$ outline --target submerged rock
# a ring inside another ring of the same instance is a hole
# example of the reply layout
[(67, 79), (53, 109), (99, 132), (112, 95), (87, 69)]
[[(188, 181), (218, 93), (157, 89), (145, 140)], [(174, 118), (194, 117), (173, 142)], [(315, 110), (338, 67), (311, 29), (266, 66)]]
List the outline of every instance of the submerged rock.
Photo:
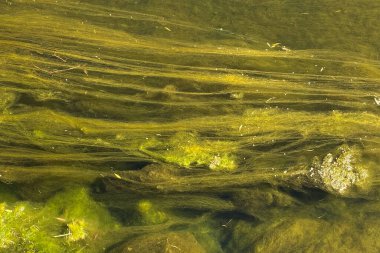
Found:
[(252, 189), (247, 189), (236, 192), (233, 197), (233, 203), (237, 206), (239, 210), (247, 214), (260, 218), (264, 217), (271, 213), (273, 209), (284, 208), (291, 206), (297, 203), (297, 201), (289, 195), (276, 189), (269, 187), (256, 187)]
[(363, 220), (359, 223), (361, 224), (342, 220), (335, 222), (330, 222), (320, 219), (298, 218), (291, 218), (273, 226), (256, 241), (250, 252), (254, 253), (263, 252), (269, 253), (300, 252), (343, 252), (379, 252), (380, 248), (380, 243), (378, 239), (380, 235), (378, 228), (380, 224), (380, 220), (375, 218)]
[(309, 177), (316, 186), (333, 194), (343, 196), (348, 196), (356, 192), (364, 192), (368, 190), (371, 183), (369, 170), (364, 165), (360, 163), (360, 153), (355, 147), (351, 147), (344, 145), (338, 149), (338, 154), (335, 156), (330, 153), (325, 156), (321, 163), (318, 158), (315, 158), (311, 167), (308, 173)]
[(355, 252), (380, 252), (380, 230), (378, 229), (380, 225), (380, 220), (378, 214), (379, 206), (379, 202), (375, 201), (364, 201), (359, 204), (355, 201), (348, 199), (341, 199), (332, 197), (321, 201), (317, 204), (313, 203), (287, 212), (282, 212), (268, 220), (264, 222), (256, 223), (241, 220), (234, 224), (231, 240), (227, 243), (226, 252), (237, 253), (242, 253), (246, 252), (255, 253), (293, 253), (318, 252), (327, 253), (332, 252), (336, 253)]
[(180, 252), (193, 253), (206, 253), (205, 249), (200, 245), (192, 233), (188, 232), (168, 232), (170, 233), (144, 235), (133, 239), (123, 244), (119, 247), (112, 250), (111, 249), (111, 253), (134, 253), (132, 252), (141, 253), (176, 253)]
[(178, 174), (176, 170), (177, 169), (170, 165), (156, 164), (149, 164), (139, 171), (135, 172), (133, 172), (133, 171), (129, 173), (133, 179), (143, 183), (157, 183), (170, 181), (174, 181), (178, 179)]
[(316, 252), (315, 244), (318, 239), (322, 236), (323, 232), (323, 227), (327, 226), (327, 223), (304, 218), (300, 218), (293, 220), (287, 220), (278, 224), (276, 224), (268, 231), (261, 236), (255, 244), (250, 252)]

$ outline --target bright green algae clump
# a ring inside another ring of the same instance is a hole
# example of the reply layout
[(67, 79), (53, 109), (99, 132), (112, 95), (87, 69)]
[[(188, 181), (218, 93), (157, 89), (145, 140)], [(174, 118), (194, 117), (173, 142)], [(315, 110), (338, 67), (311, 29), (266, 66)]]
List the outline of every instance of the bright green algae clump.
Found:
[(27, 203), (19, 203), (12, 207), (4, 203), (0, 204), (0, 213), (1, 217), (0, 222), (0, 252), (44, 252), (48, 253), (53, 252), (64, 252), (65, 242), (61, 243), (59, 240), (52, 237), (59, 231), (53, 222), (54, 216), (47, 218), (42, 215), (42, 209), (38, 207), (34, 207)]
[(213, 140), (200, 140), (196, 133), (179, 132), (170, 138), (168, 142), (161, 142), (156, 139), (144, 143), (140, 148), (145, 152), (164, 161), (188, 168), (192, 166), (205, 166), (212, 170), (234, 170), (237, 166), (235, 156), (231, 154), (235, 147), (232, 142)]
[(76, 252), (81, 249), (87, 252), (100, 252), (99, 245), (96, 241), (102, 238), (111, 229), (115, 229), (117, 224), (104, 207), (92, 200), (85, 189), (79, 188), (63, 192), (48, 200), (44, 206), (26, 202), (17, 202), (13, 204), (2, 203), (0, 206), (0, 252), (26, 252), (30, 253), (37, 252), (55, 253), (62, 252)]
[(138, 202), (137, 209), (141, 217), (144, 224), (158, 224), (163, 223), (168, 220), (167, 216), (163, 211), (157, 210), (156, 209), (150, 201), (146, 200), (142, 200)]

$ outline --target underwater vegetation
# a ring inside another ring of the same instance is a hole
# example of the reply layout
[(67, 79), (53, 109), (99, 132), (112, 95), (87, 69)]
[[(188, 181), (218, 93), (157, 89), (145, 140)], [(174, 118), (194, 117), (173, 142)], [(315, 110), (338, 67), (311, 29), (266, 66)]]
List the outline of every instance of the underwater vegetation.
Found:
[[(139, 148), (144, 152), (152, 156), (170, 163), (176, 164), (182, 167), (188, 168), (191, 166), (205, 166), (212, 170), (234, 170), (237, 166), (234, 156), (230, 153), (233, 149), (233, 142), (211, 141), (200, 141), (197, 135), (192, 133), (184, 133), (178, 132), (166, 142), (161, 143), (157, 140), (150, 140)], [(157, 154), (149, 149), (158, 150)]]
[(144, 223), (151, 224), (158, 224), (163, 223), (168, 220), (167, 219), (166, 215), (164, 212), (156, 210), (155, 209), (150, 201), (146, 200), (142, 200), (138, 202), (138, 204), (137, 209), (141, 216)]
[[(225, 174), (210, 172), (199, 171), (191, 173), (181, 172), (180, 168), (158, 165), (145, 167), (136, 173), (135, 171), (129, 171), (121, 172), (117, 179), (127, 182), (127, 185), (118, 187), (135, 188), (144, 188), (145, 191), (178, 192), (186, 192), (211, 191), (220, 192), (230, 188), (257, 185), (265, 183), (273, 185), (280, 185), (298, 189), (303, 187), (314, 188), (327, 192), (333, 195), (344, 197), (355, 197), (368, 195), (372, 190), (372, 185), (377, 182), (370, 167), (365, 165), (362, 161), (360, 151), (355, 147), (351, 147), (344, 145), (337, 149), (336, 155), (329, 153), (323, 157), (322, 164), (319, 160), (319, 157), (315, 157), (307, 164), (300, 164), (296, 166), (285, 168), (279, 168), (246, 170), (239, 173), (231, 173)], [(143, 202), (138, 206), (143, 210), (149, 210), (152, 205), (148, 202)]]
[(6, 0), (0, 3), (0, 252), (54, 253), (65, 252), (173, 252), (216, 253), (277, 252), (379, 252), (380, 218), (380, 122), (379, 118), (380, 78), (380, 33), (378, 27), (380, 4), (373, 0), (268, 1), (252, 0), (166, 0), (71, 0), (49, 1)]
[(3, 252), (66, 252), (98, 252), (96, 240), (103, 238), (106, 233), (112, 229), (117, 229), (117, 223), (103, 206), (97, 203), (90, 198), (87, 191), (83, 188), (77, 188), (68, 190), (59, 194), (48, 200), (44, 205), (21, 201), (10, 203), (3, 202), (0, 206), (0, 212), (1, 216), (0, 223), (0, 251)]
[[(356, 204), (337, 199), (321, 200), (317, 205), (303, 206), (299, 208), (297, 214), (291, 213), (284, 209), (282, 210), (283, 217), (280, 219), (269, 220), (257, 226), (252, 225), (248, 222), (240, 221), (235, 224), (235, 229), (232, 235), (232, 239), (227, 247), (230, 252), (331, 252), (345, 252), (349, 251), (358, 252), (376, 252), (379, 246), (379, 240), (375, 237), (379, 236), (378, 223), (378, 219), (370, 215), (371, 212), (379, 208), (378, 203), (362, 203), (362, 208), (353, 208)], [(352, 231), (360, 231), (360, 233), (352, 233)], [(330, 219), (335, 215), (335, 219)]]

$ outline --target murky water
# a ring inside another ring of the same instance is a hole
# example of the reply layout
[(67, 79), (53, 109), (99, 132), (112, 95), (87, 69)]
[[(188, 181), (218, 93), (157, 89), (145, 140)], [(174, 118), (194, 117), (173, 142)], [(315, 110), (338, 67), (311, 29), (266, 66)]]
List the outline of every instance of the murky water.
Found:
[(379, 154), (380, 134), (380, 29), (380, 2), (373, 0), (272, 1), (246, 0), (133, 0), (67, 0), (59, 1), (37, 0), (2, 0), (0, 7), (0, 252), (190, 252), (380, 252)]

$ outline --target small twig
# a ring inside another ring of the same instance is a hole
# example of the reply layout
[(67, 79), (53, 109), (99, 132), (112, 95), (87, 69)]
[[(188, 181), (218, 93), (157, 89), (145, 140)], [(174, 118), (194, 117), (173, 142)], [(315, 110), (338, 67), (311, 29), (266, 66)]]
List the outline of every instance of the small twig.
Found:
[(272, 100), (276, 99), (276, 97), (272, 97), (268, 99), (264, 102), (267, 103), (268, 103)]
[(52, 75), (53, 74), (60, 73), (68, 71), (79, 68), (82, 66), (80, 65), (79, 65), (65, 69), (57, 70), (49, 71), (41, 68), (35, 65), (33, 65), (35, 68), (39, 70)]
[(57, 58), (66, 63), (68, 61), (64, 59), (55, 53), (52, 55)]
[(69, 233), (58, 235), (52, 236), (55, 238), (66, 237), (71, 235), (70, 231)]
[(228, 224), (233, 220), (231, 218), (227, 223), (222, 225), (222, 226), (227, 228)]
[(374, 97), (374, 102), (375, 100), (376, 105), (380, 106), (380, 97), (378, 98), (379, 97)]
[(35, 68), (41, 71), (46, 73), (51, 74), (51, 72), (41, 68), (35, 65), (33, 65)]
[(58, 70), (51, 71), (52, 74), (64, 72), (75, 69), (82, 67), (79, 65), (77, 66), (71, 67), (66, 69)]
[(60, 217), (56, 217), (57, 220), (64, 223), (67, 223), (66, 219)]
[(174, 245), (170, 243), (169, 242), (169, 238), (167, 238), (167, 241), (168, 245), (179, 250), (180, 251), (182, 251), (180, 248), (175, 245)]

